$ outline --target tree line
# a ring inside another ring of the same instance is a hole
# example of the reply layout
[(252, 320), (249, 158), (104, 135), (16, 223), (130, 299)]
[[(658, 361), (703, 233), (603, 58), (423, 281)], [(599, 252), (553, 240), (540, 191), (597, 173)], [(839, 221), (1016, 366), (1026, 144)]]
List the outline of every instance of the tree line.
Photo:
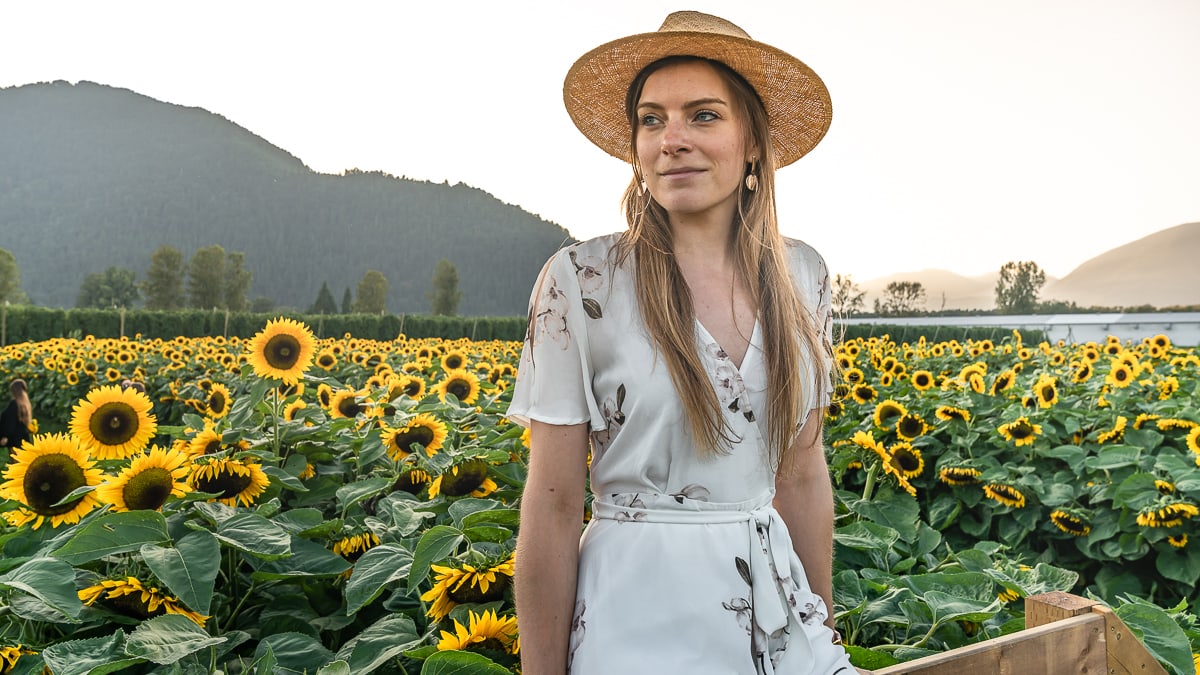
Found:
[[(113, 265), (102, 272), (88, 274), (82, 283), (75, 304), (76, 308), (114, 309), (135, 307), (142, 301), (147, 310), (224, 309), (233, 312), (269, 312), (276, 309), (274, 300), (264, 297), (248, 299), (254, 276), (246, 267), (244, 252), (227, 250), (216, 244), (198, 249), (186, 262), (182, 250), (170, 245), (162, 245), (152, 252), (144, 280), (138, 282), (135, 270)], [(368, 269), (353, 292), (346, 286), (340, 306), (335, 302), (327, 281), (323, 282), (315, 300), (307, 310), (311, 314), (380, 314), (386, 312), (389, 287), (387, 278), (380, 270)], [(436, 266), (427, 297), (432, 315), (455, 316), (462, 297), (456, 268), (449, 260), (441, 259)], [(20, 270), (15, 257), (10, 251), (0, 248), (0, 302), (28, 305), (28, 295), (20, 290)]]
[[(1044, 314), (1125, 311), (1155, 312), (1161, 310), (1149, 305), (1134, 307), (1080, 307), (1074, 301), (1041, 300), (1039, 295), (1047, 279), (1044, 272), (1034, 261), (1009, 261), (1001, 267), (994, 291), (996, 308), (993, 313), (1004, 315), (1025, 314)], [(831, 289), (833, 310), (836, 315), (844, 317), (867, 315), (886, 317), (918, 316), (931, 314), (925, 307), (927, 292), (923, 285), (916, 281), (895, 281), (888, 283), (880, 297), (874, 299), (872, 311), (866, 308), (865, 293), (848, 275), (837, 274), (834, 278)], [(1198, 308), (1178, 308), (1189, 311)]]

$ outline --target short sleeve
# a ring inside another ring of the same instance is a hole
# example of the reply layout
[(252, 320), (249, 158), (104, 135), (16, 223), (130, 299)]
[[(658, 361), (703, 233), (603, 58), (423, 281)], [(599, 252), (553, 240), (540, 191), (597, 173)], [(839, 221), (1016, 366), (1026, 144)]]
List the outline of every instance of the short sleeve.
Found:
[(512, 399), (507, 412), (508, 418), (527, 428), (533, 420), (558, 425), (570, 425), (601, 419), (591, 387), (592, 369), (583, 301), (575, 268), (569, 257), (567, 248), (552, 256), (542, 269), (530, 298), (530, 321), (520, 359)]
[[(828, 269), (822, 256), (813, 248), (802, 242), (789, 240), (789, 262), (799, 298), (809, 316), (817, 343), (818, 352), (815, 359), (805, 343), (801, 343), (805, 370), (801, 377), (813, 384), (805, 395), (805, 411), (830, 405), (832, 395), (833, 331), (832, 293)], [(821, 363), (821, 368), (815, 372), (812, 366)]]

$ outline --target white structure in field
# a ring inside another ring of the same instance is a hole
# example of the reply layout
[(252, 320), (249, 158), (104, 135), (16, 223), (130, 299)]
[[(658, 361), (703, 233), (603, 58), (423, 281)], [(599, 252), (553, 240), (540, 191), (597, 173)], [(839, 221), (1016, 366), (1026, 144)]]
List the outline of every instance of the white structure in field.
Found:
[[(1054, 314), (1050, 315), (1004, 315), (844, 318), (838, 321), (847, 325), (878, 324), (913, 326), (963, 326), (996, 327), (996, 340), (1004, 338), (1011, 329), (1044, 331), (1051, 341), (1064, 340), (1069, 343), (1102, 342), (1111, 334), (1124, 341), (1139, 341), (1143, 338), (1161, 334), (1166, 335), (1173, 344), (1181, 346), (1200, 346), (1200, 312), (1164, 312), (1155, 313)], [(929, 334), (928, 339), (936, 339), (935, 334)]]

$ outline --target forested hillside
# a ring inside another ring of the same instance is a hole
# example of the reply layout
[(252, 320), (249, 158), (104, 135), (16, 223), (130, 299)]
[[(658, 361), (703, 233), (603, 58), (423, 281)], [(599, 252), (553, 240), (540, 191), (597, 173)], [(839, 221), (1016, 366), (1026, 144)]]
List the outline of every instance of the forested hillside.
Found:
[(73, 307), (84, 276), (114, 266), (131, 268), (143, 279), (153, 251), (163, 243), (176, 247), (188, 258), (199, 248), (215, 244), (245, 254), (246, 267), (254, 276), (249, 296), (271, 298), (278, 306), (302, 309), (311, 305), (324, 281), (339, 299), (346, 288), (354, 289), (368, 268), (382, 271), (389, 283), (388, 308), (390, 312), (428, 312), (427, 294), (437, 260), (445, 257), (457, 267), (463, 296), (458, 313), (472, 315), (522, 315), (532, 283), (546, 257), (571, 238), (567, 231), (473, 187), (414, 181), (374, 172), (347, 171), (347, 175), (316, 174), (293, 156), (222, 117), (207, 111), (160, 102), (130, 91), (86, 82), (56, 82), (0, 89), (0, 247), (13, 252), (21, 272), (21, 287), (35, 305)]

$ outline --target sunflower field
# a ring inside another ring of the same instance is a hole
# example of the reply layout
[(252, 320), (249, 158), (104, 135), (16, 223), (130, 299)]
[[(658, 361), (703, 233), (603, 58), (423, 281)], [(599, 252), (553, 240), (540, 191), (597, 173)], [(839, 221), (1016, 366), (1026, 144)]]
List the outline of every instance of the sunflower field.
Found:
[[(59, 339), (0, 347), (0, 379), (25, 378), (37, 417), (34, 439), (0, 460), (0, 673), (320, 673), (495, 674), (515, 672), (520, 648), (511, 586), (528, 436), (505, 416), (521, 343), (438, 339), (315, 338), (305, 323), (279, 318), (252, 338)], [(850, 339), (837, 347), (838, 383), (825, 433), (837, 499), (835, 611), (855, 663), (868, 669), (965, 645), (1024, 628), (1021, 597), (1053, 589), (1088, 594), (1108, 602), (1171, 673), (1194, 673), (1200, 634), (1195, 612), (1200, 513), (1200, 351), (1172, 346), (1162, 335), (1134, 344), (1026, 345), (1016, 333), (1004, 340), (896, 343), (886, 338)]]

